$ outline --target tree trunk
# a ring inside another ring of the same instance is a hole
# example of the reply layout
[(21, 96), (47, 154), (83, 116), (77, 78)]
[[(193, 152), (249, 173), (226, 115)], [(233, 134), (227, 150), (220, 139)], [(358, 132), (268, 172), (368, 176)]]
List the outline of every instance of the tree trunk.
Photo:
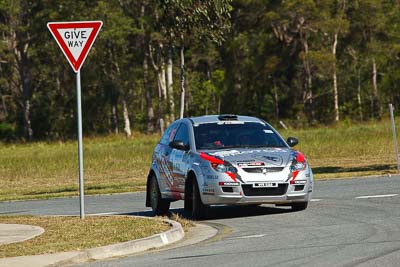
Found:
[(171, 122), (175, 121), (175, 104), (173, 88), (173, 70), (172, 51), (172, 47), (170, 46), (168, 51), (167, 70), (167, 88), (168, 92), (169, 112), (169, 122)]
[(303, 64), (305, 72), (305, 81), (303, 97), (303, 103), (305, 112), (308, 116), (308, 119), (311, 124), (314, 120), (315, 114), (313, 104), (312, 78), (310, 66), (308, 58), (308, 40), (307, 35), (302, 32), (300, 32), (303, 45), (304, 55), (305, 53), (303, 60)]
[(131, 132), (130, 123), (129, 115), (126, 102), (125, 100), (122, 100), (123, 108), (124, 126), (124, 131), (127, 137), (129, 138), (131, 136)]
[(184, 63), (184, 49), (183, 42), (182, 40), (182, 45), (180, 49), (180, 67), (181, 85), (181, 93), (180, 114), (180, 118), (183, 118), (184, 114), (185, 100), (185, 82)]
[[(161, 56), (161, 65), (160, 78), (159, 78), (162, 91), (162, 95), (164, 100), (168, 99), (167, 98), (167, 91), (166, 78), (166, 74), (165, 61), (164, 57)], [(162, 54), (161, 50), (160, 53)]]
[(278, 121), (279, 119), (279, 101), (278, 90), (276, 85), (275, 78), (273, 82), (274, 88), (274, 92), (275, 108), (275, 117)]
[[(1, 98), (1, 107), (3, 111), (1, 112), (0, 110), (0, 120), (4, 120), (8, 115), (8, 112), (6, 102), (6, 98), (11, 96), (7, 95), (2, 95)], [(1, 114), (2, 113), (4, 114)]]
[(378, 97), (377, 78), (377, 70), (375, 58), (373, 58), (372, 61), (372, 85), (373, 83), (371, 98), (371, 107), (372, 117), (375, 118), (380, 118), (379, 102)]
[(24, 103), (24, 121), (26, 134), (28, 141), (28, 142), (32, 142), (33, 138), (33, 132), (31, 124), (30, 115), (30, 100), (28, 99), (26, 99)]
[[(149, 86), (149, 69), (148, 65), (149, 55), (149, 50), (148, 52), (150, 34), (147, 29), (145, 29), (143, 24), (142, 22), (141, 28), (145, 33), (143, 39), (143, 49), (144, 53), (143, 60), (143, 85), (145, 97), (147, 113), (147, 132), (154, 132), (154, 112), (153, 107), (151, 90)], [(145, 14), (145, 4), (142, 4), (141, 9), (141, 17), (144, 18)]]
[[(188, 74), (190, 73), (189, 68), (186, 73), (185, 71), (185, 78), (184, 82), (185, 92), (184, 98), (185, 106), (186, 113), (187, 112), (189, 111), (190, 103), (190, 98), (192, 98), (192, 96), (190, 90)], [(188, 116), (187, 114), (186, 116)]]
[(118, 122), (117, 107), (116, 103), (114, 102), (117, 102), (113, 100), (112, 107), (112, 127), (115, 134), (118, 134)]
[(21, 47), (17, 48), (18, 50), (16, 51), (17, 55), (19, 71), (19, 82), (21, 83), (23, 100), (24, 110), (24, 129), (27, 140), (30, 142), (33, 140), (33, 132), (31, 122), (31, 105), (30, 101), (31, 93), (31, 78), (29, 70), (28, 49), (29, 44), (26, 44)]
[(151, 91), (149, 87), (148, 76), (148, 58), (149, 56), (147, 52), (144, 53), (143, 67), (143, 71), (144, 75), (143, 79), (145, 94), (146, 103), (147, 111), (147, 132), (154, 132), (154, 114)]
[(358, 104), (360, 119), (360, 121), (363, 121), (363, 113), (362, 108), (361, 91), (361, 82), (360, 73), (360, 69), (358, 69), (358, 79), (357, 96)]
[(332, 52), (334, 60), (333, 63), (333, 87), (334, 103), (334, 107), (335, 121), (338, 122), (339, 120), (339, 113), (338, 96), (337, 79), (336, 60), (336, 55), (337, 41), (338, 35), (339, 34), (335, 33), (334, 38), (334, 40), (332, 48)]
[(31, 83), (32, 79), (30, 71), (30, 62), (28, 50), (30, 46), (31, 37), (25, 26), (29, 24), (30, 14), (29, 3), (26, 1), (10, 1), (9, 4), (13, 5), (13, 11), (18, 11), (10, 15), (9, 19), (5, 18), (2, 24), (7, 25), (9, 32), (9, 37), (7, 38), (5, 34), (2, 36), (2, 40), (6, 43), (10, 53), (12, 53), (9, 64), (12, 73), (10, 78), (11, 84), (10, 88), (15, 101), (18, 102), (18, 113), (20, 114), (18, 120), (18, 126), (24, 133), (26, 139), (30, 142), (33, 140), (33, 131), (31, 121), (31, 101), (30, 101), (32, 93)]
[(159, 62), (160, 66), (155, 62), (153, 55), (153, 50), (151, 44), (149, 44), (149, 56), (151, 60), (152, 65), (157, 74), (157, 78), (158, 98), (158, 111), (159, 125), (162, 133), (164, 131), (163, 126), (164, 128), (164, 121), (163, 116), (164, 118), (163, 110), (164, 100), (168, 99), (167, 98), (166, 77), (165, 64), (165, 60), (163, 56), (162, 55), (163, 44), (159, 42), (159, 49), (160, 49), (158, 58), (159, 57), (160, 58)]
[[(158, 101), (159, 99), (158, 109), (159, 127), (160, 127), (161, 135), (164, 133), (164, 127), (163, 110), (163, 93), (162, 85), (159, 74), (158, 77), (158, 84), (157, 82), (158, 88)], [(162, 73), (159, 70), (158, 74)], [(163, 73), (165, 74), (165, 72)], [(165, 79), (165, 75), (164, 76)]]
[(159, 66), (155, 61), (153, 55), (153, 50), (151, 45), (149, 45), (149, 54), (153, 68), (157, 72), (157, 76), (159, 87), (161, 91), (162, 97), (162, 99), (166, 99), (167, 97), (166, 77), (165, 64), (165, 60), (162, 54), (163, 46), (161, 42), (157, 45), (159, 46), (159, 51), (158, 55), (159, 59)]

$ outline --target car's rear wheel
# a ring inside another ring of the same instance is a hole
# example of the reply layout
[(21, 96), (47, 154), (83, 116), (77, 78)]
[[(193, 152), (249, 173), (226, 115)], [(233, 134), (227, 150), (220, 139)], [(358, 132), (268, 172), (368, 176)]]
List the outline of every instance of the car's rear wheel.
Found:
[(308, 202), (295, 202), (291, 204), (292, 210), (295, 211), (300, 211), (305, 210), (308, 206)]
[(150, 186), (149, 190), (150, 198), (150, 205), (153, 211), (156, 215), (165, 215), (168, 213), (170, 206), (170, 201), (163, 199), (162, 199), (158, 184), (156, 177), (153, 174), (150, 179)]
[(193, 220), (199, 220), (203, 219), (207, 217), (208, 206), (204, 204), (203, 203), (201, 199), (200, 192), (198, 185), (196, 180), (192, 180), (192, 189), (193, 187), (192, 194), (192, 205), (191, 216)]

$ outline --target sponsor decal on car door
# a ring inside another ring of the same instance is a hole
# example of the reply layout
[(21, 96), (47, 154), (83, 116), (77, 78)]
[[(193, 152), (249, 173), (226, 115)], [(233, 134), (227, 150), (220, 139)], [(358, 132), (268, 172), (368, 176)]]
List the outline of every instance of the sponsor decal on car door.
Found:
[(184, 193), (185, 178), (187, 173), (188, 165), (189, 145), (189, 141), (188, 128), (185, 123), (181, 123), (174, 137), (174, 141), (181, 141), (186, 147), (186, 149), (173, 149), (169, 159), (170, 161), (170, 166), (172, 166), (172, 172), (174, 182), (173, 183), (173, 188), (172, 188), (175, 192)]
[(170, 159), (172, 167), (172, 174), (174, 178), (173, 189), (175, 191), (177, 191), (183, 193), (184, 191), (185, 179), (188, 167), (188, 151), (179, 150), (177, 149), (173, 149)]
[(160, 179), (160, 186), (162, 189), (162, 191), (171, 191), (173, 186), (173, 180), (172, 165), (170, 165), (169, 160), (170, 154), (171, 156), (172, 148), (168, 145), (173, 139), (176, 133), (177, 127), (179, 125), (171, 125), (172, 128), (168, 129), (162, 139), (159, 146), (159, 152), (157, 156), (157, 163), (159, 167)]

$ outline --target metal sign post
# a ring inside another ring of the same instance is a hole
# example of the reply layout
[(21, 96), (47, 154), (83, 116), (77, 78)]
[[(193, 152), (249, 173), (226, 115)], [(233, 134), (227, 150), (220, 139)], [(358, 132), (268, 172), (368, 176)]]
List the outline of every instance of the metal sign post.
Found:
[(400, 166), (399, 157), (398, 148), (396, 132), (394, 116), (393, 111), (393, 105), (391, 104), (389, 104), (389, 108), (391, 119), (392, 130), (394, 142), (395, 157), (397, 165), (397, 169), (400, 174)]
[(100, 30), (103, 23), (100, 21), (76, 21), (74, 22), (49, 22), (47, 26), (62, 51), (76, 74), (77, 104), (77, 117), (78, 139), (78, 152), (79, 174), (80, 209), (80, 218), (85, 219), (84, 202), (84, 186), (83, 163), (83, 152), (82, 129), (81, 91), (81, 84), (80, 69)]
[(78, 151), (79, 173), (79, 177), (80, 199), (80, 218), (83, 219), (85, 218), (84, 203), (84, 185), (83, 164), (83, 151), (82, 130), (82, 121), (81, 100), (81, 86), (80, 69), (76, 74), (76, 78), (77, 98), (77, 116), (78, 122), (77, 126), (78, 130)]

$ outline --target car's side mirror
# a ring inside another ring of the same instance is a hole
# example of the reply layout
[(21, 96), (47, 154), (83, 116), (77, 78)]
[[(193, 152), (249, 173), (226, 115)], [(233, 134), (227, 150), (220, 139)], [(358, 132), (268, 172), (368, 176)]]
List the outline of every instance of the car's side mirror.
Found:
[(189, 146), (188, 146), (183, 143), (184, 142), (180, 140), (177, 140), (170, 142), (169, 145), (172, 149), (173, 148), (180, 150), (185, 150), (185, 151), (189, 150)]
[(291, 147), (293, 147), (299, 143), (298, 139), (293, 137), (288, 137), (287, 142), (287, 144)]

